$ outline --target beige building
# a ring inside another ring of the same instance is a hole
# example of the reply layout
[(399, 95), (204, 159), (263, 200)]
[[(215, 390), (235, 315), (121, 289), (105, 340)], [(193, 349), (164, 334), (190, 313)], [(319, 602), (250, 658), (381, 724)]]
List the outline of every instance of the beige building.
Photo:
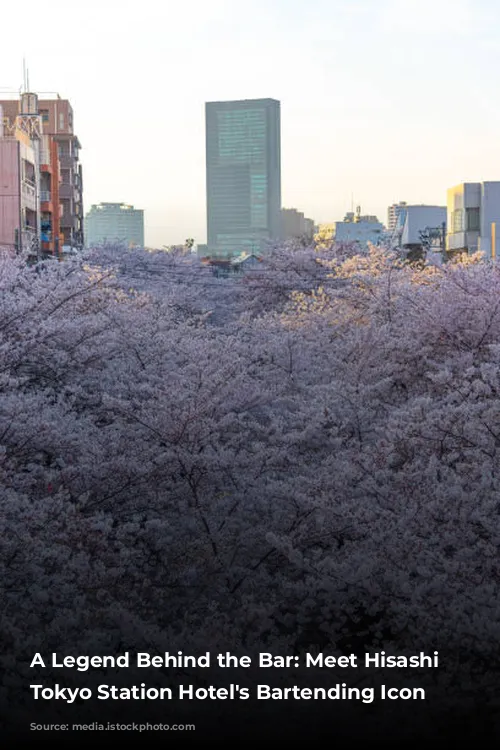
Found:
[(286, 240), (297, 238), (304, 238), (312, 241), (314, 233), (314, 221), (308, 218), (301, 212), (294, 208), (283, 208), (281, 211), (281, 226), (282, 238)]
[(471, 254), (477, 251), (483, 252), (487, 259), (496, 260), (500, 252), (500, 181), (488, 181), (479, 183), (462, 183), (449, 189), (447, 193), (447, 233), (446, 250), (451, 253), (467, 253)]

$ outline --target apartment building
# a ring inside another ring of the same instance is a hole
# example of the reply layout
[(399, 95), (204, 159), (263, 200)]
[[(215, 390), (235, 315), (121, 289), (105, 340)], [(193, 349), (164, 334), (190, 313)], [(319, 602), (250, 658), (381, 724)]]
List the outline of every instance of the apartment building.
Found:
[(397, 227), (403, 226), (406, 217), (407, 203), (405, 202), (398, 202), (400, 203), (390, 205), (388, 209), (388, 214), (387, 229), (389, 233), (393, 233)]
[(39, 250), (40, 223), (40, 177), (38, 168), (41, 132), (40, 118), (36, 112), (36, 103), (27, 95), (23, 95), (19, 108), (19, 112), (11, 123), (4, 117), (0, 104), (0, 249), (24, 254), (28, 257), (37, 257)]
[(35, 94), (27, 93), (22, 95), (20, 100), (0, 100), (4, 118), (4, 127), (11, 132), (15, 127), (16, 118), (20, 115), (28, 96), (32, 115), (35, 109), (41, 123), (40, 154), (39, 168), (41, 184), (40, 206), (42, 219), (40, 225), (42, 247), (44, 252), (58, 254), (61, 247), (83, 248), (84, 242), (83, 213), (83, 190), (82, 169), (79, 161), (80, 141), (74, 133), (73, 110), (69, 101), (60, 98), (52, 99), (39, 99)]
[(93, 205), (85, 218), (86, 246), (91, 247), (106, 242), (116, 242), (125, 244), (130, 247), (144, 247), (144, 210), (136, 209), (131, 205), (123, 203), (101, 203)]

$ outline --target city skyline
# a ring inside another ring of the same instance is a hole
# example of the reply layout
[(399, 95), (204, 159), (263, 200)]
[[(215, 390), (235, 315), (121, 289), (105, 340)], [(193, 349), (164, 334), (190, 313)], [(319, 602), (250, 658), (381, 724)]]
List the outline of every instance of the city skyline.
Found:
[[(500, 19), (500, 11), (491, 1), (381, 2), (314, 2), (308, 5), (257, 1), (241, 25), (238, 3), (214, 2), (208, 8), (199, 3), (181, 7), (143, 2), (140, 15), (130, 4), (111, 11), (91, 1), (73, 29), (70, 48), (62, 66), (57, 46), (48, 47), (40, 31), (47, 8), (27, 0), (22, 47), (14, 34), (5, 39), (0, 52), (2, 67), (1, 96), (20, 90), (23, 56), (29, 68), (30, 88), (44, 98), (54, 90), (73, 104), (85, 178), (84, 209), (95, 203), (125, 200), (146, 210), (146, 244), (159, 247), (192, 237), (198, 242), (206, 242), (204, 105), (208, 101), (272, 98), (282, 102), (282, 206), (296, 207), (320, 224), (338, 220), (355, 205), (385, 222), (388, 205), (399, 202), (443, 205), (448, 187), (465, 182), (496, 180), (500, 174), (500, 157), (492, 149), (500, 122), (500, 108), (492, 95), (500, 54), (496, 47), (495, 29)], [(51, 21), (55, 36), (62, 39), (69, 19), (62, 3), (56, 0)], [(154, 162), (150, 163), (143, 143), (150, 138), (154, 144)]]

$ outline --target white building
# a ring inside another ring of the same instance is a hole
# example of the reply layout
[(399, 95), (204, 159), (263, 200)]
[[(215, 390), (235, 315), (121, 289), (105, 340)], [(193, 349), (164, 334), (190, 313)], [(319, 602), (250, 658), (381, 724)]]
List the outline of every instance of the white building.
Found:
[(441, 229), (446, 226), (447, 212), (446, 207), (442, 206), (413, 205), (415, 206), (406, 206), (404, 222), (401, 229), (400, 246), (406, 248), (422, 247), (422, 239), (421, 234), (427, 230), (434, 230)]
[(392, 204), (388, 209), (388, 219), (387, 228), (390, 233), (394, 232), (397, 226), (404, 223), (404, 220), (406, 216), (406, 212), (407, 202), (401, 202), (397, 204)]
[(480, 251), (485, 253), (486, 258), (496, 259), (500, 251), (499, 241), (500, 229), (500, 181), (490, 181), (479, 183), (462, 183), (448, 190), (447, 195), (448, 228), (446, 248), (450, 253), (461, 252), (472, 253)]
[(101, 203), (92, 206), (85, 218), (85, 231), (86, 245), (90, 247), (107, 242), (123, 243), (131, 247), (135, 246), (144, 247), (144, 211), (127, 204), (119, 203)]
[(369, 242), (376, 245), (381, 241), (384, 233), (384, 228), (383, 224), (379, 222), (376, 216), (361, 216), (359, 206), (356, 215), (351, 212), (347, 213), (343, 222), (335, 222), (334, 229), (334, 238), (336, 242), (356, 242), (361, 245), (365, 245)]

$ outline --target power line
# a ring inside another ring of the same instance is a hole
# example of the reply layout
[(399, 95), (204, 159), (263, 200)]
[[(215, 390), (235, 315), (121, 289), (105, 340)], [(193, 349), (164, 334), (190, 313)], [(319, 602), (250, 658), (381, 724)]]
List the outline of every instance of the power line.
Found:
[[(232, 282), (235, 287), (239, 287), (244, 291), (249, 291), (252, 289), (272, 289), (271, 283), (272, 279), (271, 274), (269, 277), (269, 283), (261, 284), (254, 282), (245, 287), (243, 286), (244, 280), (231, 278), (220, 278), (220, 280), (208, 279), (197, 279), (171, 275), (169, 281), (179, 285), (205, 287), (209, 286), (221, 288), (221, 286)], [(318, 279), (312, 277), (303, 281), (304, 284), (314, 284), (321, 287), (331, 284), (337, 284), (339, 287), (344, 280), (333, 277)], [(308, 289), (301, 289), (299, 284), (274, 284), (275, 290), (294, 291), (308, 291)], [(149, 281), (145, 278), (131, 275), (127, 278), (132, 281)], [(158, 275), (158, 285), (161, 285), (161, 276), (168, 276), (168, 273), (163, 273)], [(121, 274), (124, 280), (128, 277), (126, 274)]]

